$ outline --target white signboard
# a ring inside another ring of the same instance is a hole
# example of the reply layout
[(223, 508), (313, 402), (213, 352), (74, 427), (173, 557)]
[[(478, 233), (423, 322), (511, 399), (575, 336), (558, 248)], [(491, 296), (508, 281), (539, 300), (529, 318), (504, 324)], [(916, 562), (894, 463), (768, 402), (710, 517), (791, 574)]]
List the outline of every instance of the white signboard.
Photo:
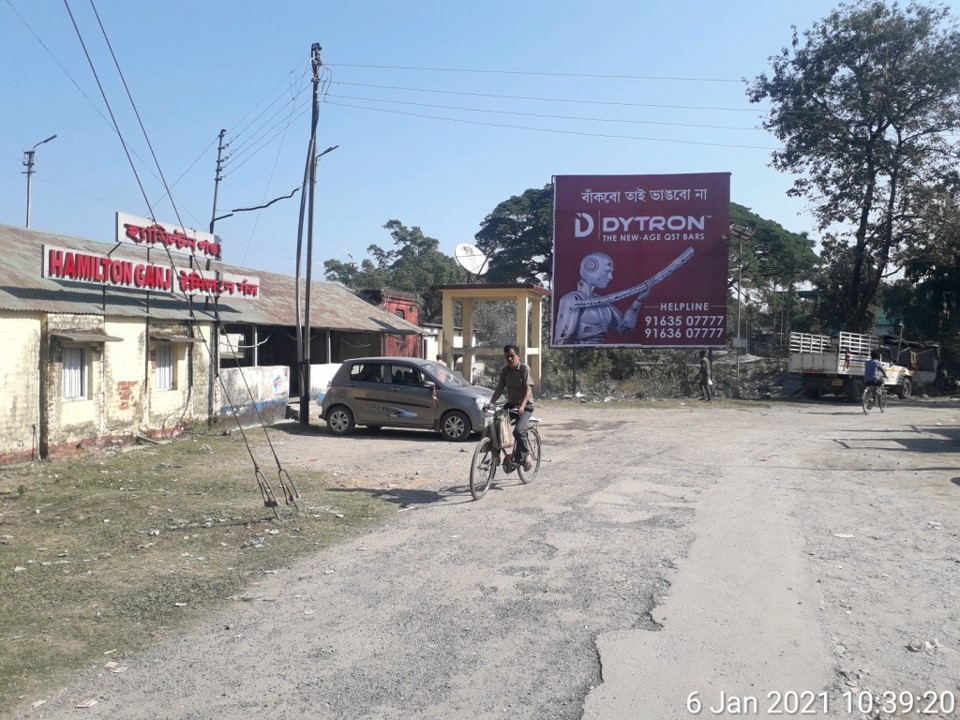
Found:
[(116, 212), (116, 242), (133, 244), (148, 248), (167, 249), (172, 252), (204, 259), (221, 260), (221, 247), (217, 237), (211, 234), (166, 223), (156, 223), (149, 219)]

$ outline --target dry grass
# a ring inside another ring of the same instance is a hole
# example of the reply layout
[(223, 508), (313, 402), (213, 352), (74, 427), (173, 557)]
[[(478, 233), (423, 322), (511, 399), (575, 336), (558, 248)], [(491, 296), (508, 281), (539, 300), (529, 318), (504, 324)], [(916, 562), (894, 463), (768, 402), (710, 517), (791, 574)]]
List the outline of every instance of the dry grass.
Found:
[(0, 470), (0, 700), (0, 714), (66, 680), (66, 675), (109, 652), (116, 662), (160, 638), (179, 632), (218, 602), (239, 592), (256, 576), (350, 536), (377, 521), (391, 509), (367, 494), (327, 493), (324, 474), (291, 474), (301, 495), (299, 511), (284, 504), (274, 460), (268, 453), (257, 461), (280, 502), (279, 519), (264, 505), (241, 437), (199, 434), (172, 443), (60, 462), (19, 466)]

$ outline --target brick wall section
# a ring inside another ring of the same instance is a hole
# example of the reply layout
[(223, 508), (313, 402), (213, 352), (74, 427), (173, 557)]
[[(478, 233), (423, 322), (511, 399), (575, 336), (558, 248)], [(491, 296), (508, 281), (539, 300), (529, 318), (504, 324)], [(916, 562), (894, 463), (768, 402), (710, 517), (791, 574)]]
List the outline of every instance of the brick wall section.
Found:
[(118, 409), (122, 410), (126, 410), (130, 408), (131, 401), (136, 399), (135, 389), (139, 383), (138, 381), (121, 381), (116, 384), (116, 392), (119, 402)]

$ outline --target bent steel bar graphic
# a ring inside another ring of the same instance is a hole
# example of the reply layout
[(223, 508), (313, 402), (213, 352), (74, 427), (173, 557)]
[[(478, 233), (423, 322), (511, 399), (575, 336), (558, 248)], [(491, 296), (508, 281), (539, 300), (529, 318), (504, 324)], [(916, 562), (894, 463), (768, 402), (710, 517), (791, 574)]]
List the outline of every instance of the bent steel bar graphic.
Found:
[(668, 277), (688, 261), (694, 254), (694, 249), (689, 247), (665, 268), (644, 282), (613, 294), (581, 301), (574, 303), (571, 307), (575, 309), (608, 305), (624, 298), (642, 293), (649, 293), (653, 286)]

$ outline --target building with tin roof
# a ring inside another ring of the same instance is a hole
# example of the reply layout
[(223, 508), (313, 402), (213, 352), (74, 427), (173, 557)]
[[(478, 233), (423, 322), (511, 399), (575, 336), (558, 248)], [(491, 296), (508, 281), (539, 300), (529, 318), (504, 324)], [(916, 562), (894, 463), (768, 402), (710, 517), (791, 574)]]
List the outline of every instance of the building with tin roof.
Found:
[(126, 234), (139, 239), (110, 244), (0, 224), (0, 364), (4, 369), (0, 382), (4, 412), (0, 413), (0, 462), (53, 458), (109, 444), (177, 434), (187, 425), (233, 415), (242, 420), (258, 414), (270, 422), (283, 417), (290, 397), (299, 395), (300, 344), (296, 327), (310, 323), (309, 363), (319, 369), (352, 357), (382, 354), (400, 338), (422, 334), (418, 326), (367, 302), (341, 286), (318, 281), (298, 291), (296, 278), (228, 265), (197, 251), (207, 243), (153, 225), (138, 236), (128, 228)]

